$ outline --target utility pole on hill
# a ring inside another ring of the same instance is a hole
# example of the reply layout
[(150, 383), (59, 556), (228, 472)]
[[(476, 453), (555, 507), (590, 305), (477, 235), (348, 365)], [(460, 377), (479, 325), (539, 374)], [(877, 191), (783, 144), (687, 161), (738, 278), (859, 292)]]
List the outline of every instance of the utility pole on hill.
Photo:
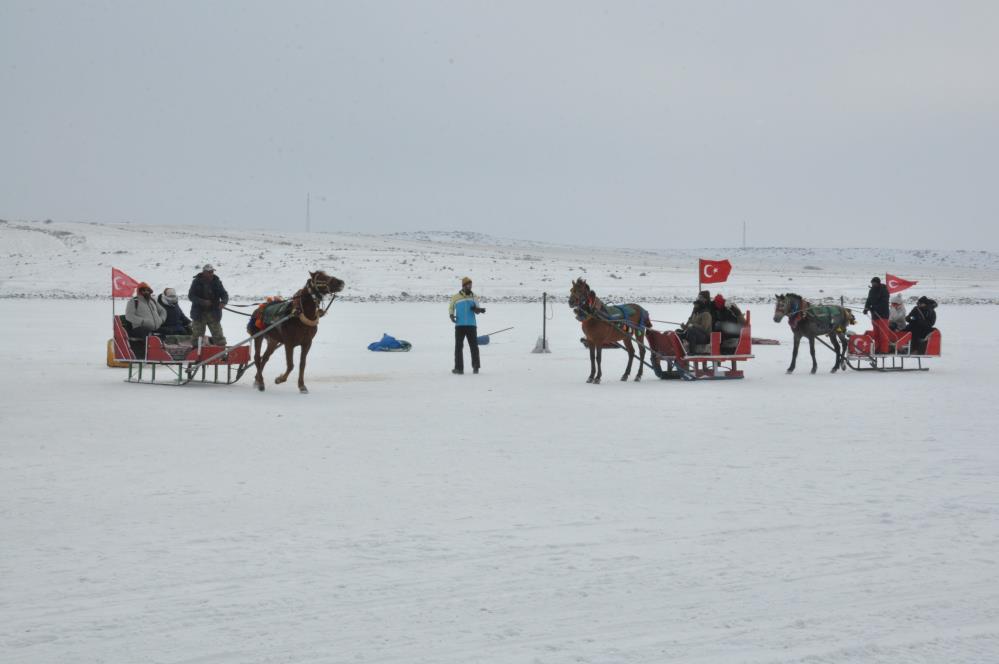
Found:
[(311, 221), (311, 196), (310, 192), (307, 192), (306, 207), (306, 233), (310, 233)]

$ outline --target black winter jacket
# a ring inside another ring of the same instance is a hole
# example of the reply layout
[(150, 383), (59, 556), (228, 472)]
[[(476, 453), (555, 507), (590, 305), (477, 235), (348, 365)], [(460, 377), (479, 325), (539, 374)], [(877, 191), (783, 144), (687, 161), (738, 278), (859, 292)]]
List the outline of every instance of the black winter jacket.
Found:
[(864, 306), (864, 313), (871, 312), (874, 319), (888, 319), (890, 312), (890, 298), (888, 288), (883, 284), (875, 284), (870, 287), (869, 294)]
[(200, 273), (194, 277), (188, 295), (189, 299), (192, 303), (190, 316), (194, 320), (201, 320), (208, 312), (213, 314), (220, 320), (222, 316), (222, 306), (228, 303), (228, 294), (218, 276), (213, 274), (210, 280), (203, 279)]

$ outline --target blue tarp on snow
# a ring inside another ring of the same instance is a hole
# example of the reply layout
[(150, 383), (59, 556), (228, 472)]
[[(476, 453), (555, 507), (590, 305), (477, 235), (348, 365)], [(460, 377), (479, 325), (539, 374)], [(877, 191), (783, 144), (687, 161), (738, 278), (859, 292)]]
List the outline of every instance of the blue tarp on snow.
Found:
[(381, 340), (372, 343), (368, 345), (368, 349), (372, 351), (389, 352), (402, 352), (409, 351), (412, 346), (409, 341), (399, 340), (385, 333)]

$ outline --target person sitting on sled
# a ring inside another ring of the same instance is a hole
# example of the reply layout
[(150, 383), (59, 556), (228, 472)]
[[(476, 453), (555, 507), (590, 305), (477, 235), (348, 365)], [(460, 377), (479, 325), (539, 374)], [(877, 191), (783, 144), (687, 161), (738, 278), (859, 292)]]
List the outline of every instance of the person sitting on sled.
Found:
[(147, 282), (140, 282), (136, 288), (136, 295), (127, 303), (125, 317), (131, 325), (130, 337), (145, 337), (156, 332), (166, 319), (166, 313), (162, 306), (152, 296), (153, 291)]
[(191, 327), (191, 321), (183, 312), (179, 305), (179, 300), (174, 288), (165, 288), (163, 292), (156, 299), (165, 312), (165, 318), (157, 332), (161, 335), (179, 335), (190, 336), (192, 332)]
[(723, 338), (738, 338), (742, 329), (746, 324), (745, 317), (737, 305), (726, 300), (723, 295), (719, 293), (715, 297), (712, 302), (713, 306), (714, 329), (721, 332)]
[(893, 331), (900, 331), (906, 326), (906, 314), (903, 297), (899, 292), (891, 296), (889, 316), (889, 328)]
[(712, 314), (712, 305), (709, 291), (705, 290), (700, 292), (693, 304), (693, 310), (688, 320), (677, 332), (678, 336), (687, 344), (688, 354), (695, 354), (697, 346), (710, 344), (710, 336), (714, 323), (714, 318)]
[(937, 302), (922, 295), (917, 301), (917, 306), (912, 309), (906, 318), (908, 324), (904, 330), (912, 333), (912, 345), (915, 353), (920, 353), (925, 347), (925, 338), (933, 331), (936, 321), (936, 312)]

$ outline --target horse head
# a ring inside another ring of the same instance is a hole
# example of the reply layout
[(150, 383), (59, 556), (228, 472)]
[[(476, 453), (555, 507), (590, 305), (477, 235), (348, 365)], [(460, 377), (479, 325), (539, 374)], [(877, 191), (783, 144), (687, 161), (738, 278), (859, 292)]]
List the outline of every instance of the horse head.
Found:
[(310, 272), (310, 278), (307, 287), (310, 283), (317, 292), (324, 296), (337, 293), (343, 290), (345, 283), (341, 280), (325, 273), (323, 270), (314, 272)]
[(803, 309), (804, 301), (802, 297), (792, 293), (776, 294), (776, 301), (773, 321), (779, 323), (784, 316), (792, 317)]
[(572, 307), (577, 307), (586, 303), (591, 289), (583, 278), (579, 278), (572, 282), (568, 303)]

